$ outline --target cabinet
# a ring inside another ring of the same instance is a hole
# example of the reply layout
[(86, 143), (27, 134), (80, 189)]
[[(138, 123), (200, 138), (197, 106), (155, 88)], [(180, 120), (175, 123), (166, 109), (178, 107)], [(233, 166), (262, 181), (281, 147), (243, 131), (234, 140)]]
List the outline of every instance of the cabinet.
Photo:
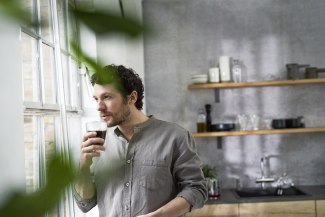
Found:
[[(253, 217), (294, 217), (298, 216), (309, 217), (325, 217), (325, 200), (308, 200), (306, 201), (292, 201), (270, 202), (247, 203), (231, 204), (216, 204), (206, 205), (202, 208), (194, 210), (191, 212), (186, 214), (186, 217)], [(316, 204), (316, 210), (315, 207), (315, 202)]]
[(239, 217), (239, 215), (238, 204), (219, 204), (217, 205), (206, 205), (203, 207), (199, 209), (194, 210), (191, 212), (186, 214), (186, 217)]
[[(188, 90), (203, 89), (209, 89), (214, 88), (218, 90), (220, 88), (234, 88), (257, 87), (275, 86), (300, 85), (306, 85), (321, 84), (325, 84), (325, 78), (318, 78), (314, 79), (310, 79), (288, 80), (279, 80), (265, 81), (253, 82), (231, 83), (214, 83), (192, 84), (188, 86)], [(278, 129), (246, 131), (238, 131), (216, 132), (193, 133), (193, 137), (212, 137), (235, 136), (252, 135), (275, 134), (298, 133), (325, 132), (325, 126), (321, 126), (319, 127), (293, 128), (294, 129)]]
[(298, 216), (311, 217), (316, 217), (315, 206), (315, 200), (310, 201), (301, 201), (279, 202), (274, 202), (252, 203), (245, 203), (239, 204), (239, 217), (250, 217), (252, 216), (257, 217), (294, 217)]
[(317, 217), (325, 217), (325, 200), (317, 200), (316, 203), (316, 209)]

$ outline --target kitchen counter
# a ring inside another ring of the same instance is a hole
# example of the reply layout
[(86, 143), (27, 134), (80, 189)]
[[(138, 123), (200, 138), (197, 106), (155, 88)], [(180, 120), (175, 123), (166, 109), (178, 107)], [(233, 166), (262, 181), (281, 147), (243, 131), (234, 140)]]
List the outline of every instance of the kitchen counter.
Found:
[(311, 200), (325, 200), (325, 185), (322, 185), (318, 186), (296, 186), (296, 189), (297, 188), (307, 194), (308, 195), (296, 196), (283, 196), (265, 197), (243, 198), (241, 198), (237, 197), (233, 191), (235, 189), (222, 189), (221, 192), (221, 196), (219, 199), (215, 200), (208, 200), (206, 204), (222, 204), (243, 203), (265, 202), (290, 201)]

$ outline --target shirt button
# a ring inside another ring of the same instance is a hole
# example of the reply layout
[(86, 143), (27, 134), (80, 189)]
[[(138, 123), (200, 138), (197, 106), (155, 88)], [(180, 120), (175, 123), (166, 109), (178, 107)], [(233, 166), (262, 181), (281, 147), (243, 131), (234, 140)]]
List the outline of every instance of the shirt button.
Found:
[(130, 164), (131, 162), (131, 160), (127, 160), (127, 163)]
[(125, 185), (127, 187), (131, 184), (128, 182), (126, 182)]
[(129, 208), (126, 204), (125, 209), (126, 210), (130, 209)]

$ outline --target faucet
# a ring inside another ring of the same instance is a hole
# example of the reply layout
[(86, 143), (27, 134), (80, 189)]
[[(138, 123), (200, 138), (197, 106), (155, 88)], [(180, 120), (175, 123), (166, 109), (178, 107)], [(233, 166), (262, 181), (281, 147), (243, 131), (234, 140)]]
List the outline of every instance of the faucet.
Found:
[(275, 178), (271, 177), (265, 177), (264, 172), (264, 162), (266, 159), (266, 157), (262, 157), (260, 161), (261, 175), (261, 177), (260, 178), (256, 178), (256, 183), (261, 183), (262, 187), (262, 189), (265, 189), (265, 183), (270, 182), (274, 182), (275, 180)]

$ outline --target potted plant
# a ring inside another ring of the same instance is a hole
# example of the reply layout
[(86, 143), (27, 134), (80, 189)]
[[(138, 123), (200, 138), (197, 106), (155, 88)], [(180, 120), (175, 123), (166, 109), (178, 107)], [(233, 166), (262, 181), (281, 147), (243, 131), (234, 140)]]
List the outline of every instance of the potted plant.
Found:
[(202, 169), (204, 176), (207, 182), (208, 192), (209, 199), (217, 199), (220, 197), (220, 193), (219, 182), (217, 178), (217, 171), (216, 167), (212, 167), (212, 166), (207, 164), (203, 164)]

